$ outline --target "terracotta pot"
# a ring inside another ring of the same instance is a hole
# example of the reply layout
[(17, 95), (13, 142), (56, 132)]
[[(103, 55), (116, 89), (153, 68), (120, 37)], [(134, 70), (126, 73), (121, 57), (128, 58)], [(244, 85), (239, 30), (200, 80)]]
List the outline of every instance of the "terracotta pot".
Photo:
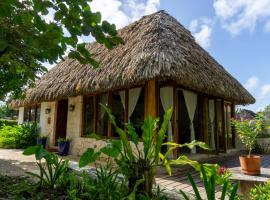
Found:
[(250, 157), (246, 156), (239, 156), (240, 163), (242, 172), (245, 174), (250, 175), (259, 175), (260, 173), (261, 157), (262, 156), (252, 155)]

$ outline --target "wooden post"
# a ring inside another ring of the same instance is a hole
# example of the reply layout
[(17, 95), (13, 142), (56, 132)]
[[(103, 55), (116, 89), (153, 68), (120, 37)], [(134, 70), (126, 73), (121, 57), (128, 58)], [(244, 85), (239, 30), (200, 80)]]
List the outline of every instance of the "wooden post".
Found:
[(157, 104), (159, 99), (157, 93), (158, 95), (157, 87), (157, 83), (155, 79), (151, 79), (153, 80), (149, 80), (146, 85), (147, 92), (146, 105), (146, 116), (157, 117)]
[(209, 99), (207, 97), (203, 97), (203, 110), (202, 108), (203, 114), (202, 113), (203, 119), (202, 118), (203, 123), (203, 133), (204, 137), (203, 135), (204, 141), (205, 143), (210, 144), (209, 141), (209, 132), (208, 128), (209, 129), (208, 125), (209, 119)]
[[(235, 135), (236, 132), (234, 126), (232, 126), (232, 140), (233, 148), (237, 147), (236, 146), (236, 133)], [(232, 104), (231, 116), (234, 120), (236, 116), (235, 105), (235, 104)]]
[[(174, 141), (175, 143), (179, 143), (179, 129), (178, 125), (179, 123), (178, 102), (178, 93), (176, 88), (174, 86), (174, 106), (173, 110), (174, 108), (173, 119), (173, 133)], [(174, 159), (176, 159), (179, 155), (179, 149), (176, 149), (173, 153)]]

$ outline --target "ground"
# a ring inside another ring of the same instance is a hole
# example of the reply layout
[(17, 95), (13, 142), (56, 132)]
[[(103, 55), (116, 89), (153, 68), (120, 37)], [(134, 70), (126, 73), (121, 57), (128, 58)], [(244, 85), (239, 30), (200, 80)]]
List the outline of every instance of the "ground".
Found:
[[(10, 177), (19, 178), (26, 176), (25, 171), (29, 171), (39, 173), (35, 163), (35, 156), (26, 156), (22, 155), (22, 150), (10, 149), (0, 149), (0, 172), (1, 176), (6, 175)], [(165, 189), (166, 193), (173, 194), (177, 194), (180, 189), (188, 193), (192, 194), (193, 190), (187, 178), (187, 173), (191, 172), (201, 192), (204, 193), (203, 183), (201, 179), (199, 178), (198, 173), (193, 170), (189, 167), (173, 167), (172, 172), (173, 176), (170, 177), (165, 170), (166, 169), (161, 168), (158, 170), (158, 174), (156, 180), (157, 184), (163, 189)], [(213, 163), (217, 163), (227, 168), (231, 171), (239, 171), (239, 164), (238, 155), (233, 155), (231, 156), (214, 156), (205, 158), (203, 162)], [(268, 155), (263, 156), (262, 165), (263, 168), (268, 168), (270, 165), (270, 156)], [(78, 159), (78, 157), (68, 157), (75, 162), (70, 162), (75, 166)], [(220, 195), (219, 190), (216, 195)]]

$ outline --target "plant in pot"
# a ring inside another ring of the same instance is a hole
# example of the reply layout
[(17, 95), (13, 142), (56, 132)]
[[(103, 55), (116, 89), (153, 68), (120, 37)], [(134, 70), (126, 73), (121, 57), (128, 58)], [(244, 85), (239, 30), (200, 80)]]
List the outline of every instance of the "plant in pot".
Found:
[(47, 140), (47, 136), (39, 136), (37, 139), (37, 143), (38, 145), (42, 145), (45, 150), (46, 148)]
[(237, 133), (238, 134), (241, 141), (246, 147), (248, 150), (248, 155), (243, 155), (239, 156), (240, 163), (242, 172), (245, 174), (250, 175), (256, 175), (260, 174), (260, 170), (261, 156), (259, 155), (252, 155), (252, 151), (254, 148), (256, 143), (256, 139), (259, 134), (266, 128), (263, 115), (262, 113), (259, 113), (255, 118), (254, 120), (246, 120), (240, 121), (236, 120), (232, 120), (232, 124), (233, 124)]
[(58, 141), (58, 154), (61, 156), (67, 156), (69, 151), (70, 145), (70, 139), (64, 138), (60, 138), (56, 141)]

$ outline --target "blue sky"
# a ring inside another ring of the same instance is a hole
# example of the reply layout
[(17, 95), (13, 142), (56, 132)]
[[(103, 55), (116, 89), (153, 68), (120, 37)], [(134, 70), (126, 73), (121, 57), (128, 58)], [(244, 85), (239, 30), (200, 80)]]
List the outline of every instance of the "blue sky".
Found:
[[(150, 14), (159, 10), (165, 10), (187, 28), (191, 31), (196, 40), (200, 44), (222, 65), (250, 91), (257, 100), (256, 104), (247, 107), (256, 111), (270, 104), (270, 0), (174, 0), (93, 0), (91, 8), (95, 11), (101, 11), (103, 18), (114, 23), (120, 28), (138, 19), (143, 15)], [(89, 39), (83, 38), (82, 41), (90, 41)]]

